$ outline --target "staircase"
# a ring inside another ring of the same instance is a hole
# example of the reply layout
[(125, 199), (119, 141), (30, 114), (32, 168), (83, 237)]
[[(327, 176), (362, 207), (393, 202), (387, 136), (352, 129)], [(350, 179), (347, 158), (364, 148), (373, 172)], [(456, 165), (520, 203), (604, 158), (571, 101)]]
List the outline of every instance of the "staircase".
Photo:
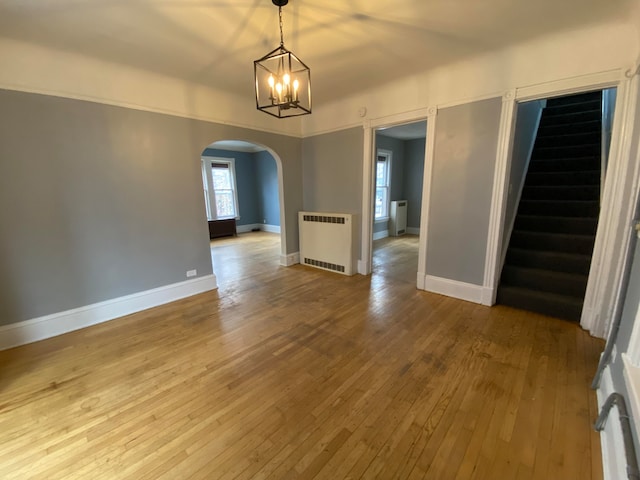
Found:
[(601, 157), (601, 91), (548, 100), (542, 116), (514, 225), (497, 294), (497, 303), (573, 321), (580, 321), (596, 230), (599, 211)]

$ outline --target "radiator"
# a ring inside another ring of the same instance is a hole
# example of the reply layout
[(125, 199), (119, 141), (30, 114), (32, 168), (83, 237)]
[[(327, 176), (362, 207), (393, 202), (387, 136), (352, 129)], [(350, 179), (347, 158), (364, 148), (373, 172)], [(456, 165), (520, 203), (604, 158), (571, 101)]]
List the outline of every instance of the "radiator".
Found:
[(302, 264), (347, 275), (353, 275), (355, 270), (354, 265), (354, 242), (355, 238), (354, 231), (354, 215), (338, 213), (304, 212), (299, 212), (300, 261)]
[(407, 212), (407, 200), (401, 200), (399, 201), (392, 201), (390, 211), (390, 225), (389, 234), (392, 236), (398, 236), (406, 234)]

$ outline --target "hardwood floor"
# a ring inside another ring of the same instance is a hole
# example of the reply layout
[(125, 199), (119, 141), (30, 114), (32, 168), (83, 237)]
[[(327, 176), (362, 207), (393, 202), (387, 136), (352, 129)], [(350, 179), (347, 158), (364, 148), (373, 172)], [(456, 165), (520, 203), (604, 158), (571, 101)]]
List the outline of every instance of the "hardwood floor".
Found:
[(236, 240), (215, 239), (212, 250), (221, 289), (83, 330), (0, 353), (0, 478), (5, 479), (359, 479), (602, 479), (599, 437), (590, 427), (596, 416), (596, 399), (589, 387), (603, 344), (571, 323), (503, 307), (489, 308), (416, 290), (413, 281), (399, 281), (402, 272), (385, 263), (385, 258), (408, 257), (401, 246), (376, 249), (377, 274), (347, 277), (298, 265), (289, 268), (279, 267), (279, 237), (272, 234), (243, 234)]

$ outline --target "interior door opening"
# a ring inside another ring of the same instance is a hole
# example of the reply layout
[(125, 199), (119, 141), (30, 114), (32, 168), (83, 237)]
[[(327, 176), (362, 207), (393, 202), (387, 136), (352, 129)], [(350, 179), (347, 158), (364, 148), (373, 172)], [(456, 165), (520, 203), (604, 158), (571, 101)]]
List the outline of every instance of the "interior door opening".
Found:
[(412, 123), (390, 127), (382, 127), (375, 130), (374, 164), (372, 247), (372, 272), (415, 284), (418, 267), (418, 255), (423, 184), (423, 175), (425, 160), (426, 120)]
[(591, 260), (598, 223), (602, 190), (607, 167), (616, 97), (616, 88), (613, 88), (519, 103), (517, 109), (502, 246), (502, 270), (497, 295), (497, 303), (573, 321), (580, 321), (591, 264)]
[(282, 176), (280, 159), (266, 147), (250, 142), (234, 140), (216, 141), (206, 147), (201, 155), (203, 190), (214, 271), (219, 285), (251, 275), (253, 257), (259, 252), (272, 251), (273, 265), (279, 264), (285, 232), (281, 220), (284, 216), (282, 210)]

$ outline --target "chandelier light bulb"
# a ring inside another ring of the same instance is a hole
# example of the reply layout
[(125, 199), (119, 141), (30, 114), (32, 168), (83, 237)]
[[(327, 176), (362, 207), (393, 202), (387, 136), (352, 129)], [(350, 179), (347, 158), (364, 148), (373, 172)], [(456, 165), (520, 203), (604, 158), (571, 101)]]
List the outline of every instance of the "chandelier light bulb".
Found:
[(285, 73), (283, 77), (283, 81), (285, 85), (289, 85), (290, 83), (290, 75), (287, 73)]
[(270, 75), (268, 79), (268, 83), (271, 88), (273, 88), (275, 83), (275, 81), (272, 75)]

